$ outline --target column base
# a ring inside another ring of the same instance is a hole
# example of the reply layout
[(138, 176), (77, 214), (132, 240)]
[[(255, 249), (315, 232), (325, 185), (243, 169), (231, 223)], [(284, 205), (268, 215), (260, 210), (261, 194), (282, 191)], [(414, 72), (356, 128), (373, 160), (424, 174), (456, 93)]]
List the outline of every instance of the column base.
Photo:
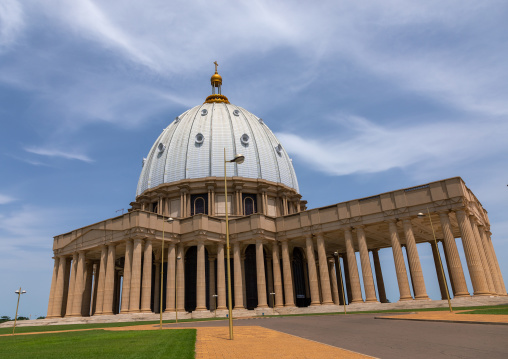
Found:
[[(139, 312), (141, 313), (152, 313), (151, 309), (144, 309)], [(174, 309), (173, 309), (169, 311), (174, 311)]]
[(220, 307), (220, 306), (216, 309), (219, 310), (227, 310), (228, 308), (226, 306)]
[(364, 303), (363, 298), (362, 300), (354, 299), (356, 300), (352, 300), (349, 304), (353, 304)]
[(256, 309), (259, 308), (268, 308), (268, 305), (258, 305), (256, 308)]
[(468, 293), (470, 292), (460, 292), (462, 293), (458, 293), (454, 294), (454, 298), (461, 297), (470, 297), (472, 296)]
[(196, 308), (195, 311), (205, 311), (209, 310), (205, 307), (199, 307), (201, 308)]
[(366, 301), (365, 299), (365, 303), (381, 303), (376, 299), (367, 299)]
[(476, 296), (489, 296), (493, 295), (489, 292), (481, 291), (476, 291), (478, 292), (474, 292), (473, 295)]
[(325, 301), (327, 302), (323, 302), (320, 304), (325, 305), (334, 305), (334, 302), (332, 301)]
[(410, 301), (414, 299), (411, 297), (402, 297), (398, 300), (401, 301)]
[(276, 308), (288, 307), (289, 308), (296, 307), (296, 305), (292, 304), (287, 304), (283, 306), (276, 306)]
[(319, 302), (310, 302), (312, 303), (308, 306), (319, 306), (322, 304)]
[(430, 301), (431, 299), (426, 295), (424, 296), (415, 296), (414, 300), (415, 299), (416, 300), (421, 300)]
[(236, 306), (232, 309), (235, 310), (241, 310), (245, 309), (244, 306)]

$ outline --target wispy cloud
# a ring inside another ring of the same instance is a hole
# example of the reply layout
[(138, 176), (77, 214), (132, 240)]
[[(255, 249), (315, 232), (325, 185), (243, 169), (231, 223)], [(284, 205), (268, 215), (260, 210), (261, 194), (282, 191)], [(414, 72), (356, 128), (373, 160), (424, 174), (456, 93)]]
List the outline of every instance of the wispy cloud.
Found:
[[(455, 163), (459, 163), (466, 158), (472, 159), (476, 156), (487, 156), (504, 145), (504, 136), (495, 134), (508, 132), (508, 124), (499, 126), (489, 126), (479, 121), (465, 121), (459, 124), (454, 122), (440, 123), (438, 127), (431, 123), (390, 127), (376, 124), (364, 118), (352, 116), (344, 116), (335, 129), (328, 131), (335, 135), (324, 134), (313, 137), (309, 134), (303, 135), (285, 132), (276, 134), (290, 154), (323, 172), (333, 175), (347, 175), (355, 173), (373, 173), (385, 171), (394, 168), (406, 168), (418, 163), (424, 165), (431, 162), (434, 167), (440, 167)], [(468, 141), (460, 141), (464, 138), (475, 138), (475, 146), (471, 146)], [(480, 153), (477, 148), (483, 148)]]
[(22, 8), (19, 2), (15, 0), (3, 0), (0, 4), (0, 52), (2, 49), (2, 47), (6, 47), (14, 42), (23, 28), (24, 27), (23, 12)]
[(6, 204), (10, 203), (17, 200), (16, 199), (16, 198), (6, 195), (0, 194), (0, 205), (2, 204)]
[(89, 163), (93, 162), (95, 161), (86, 155), (74, 152), (68, 152), (56, 149), (30, 147), (23, 149), (26, 151), (35, 154), (43, 156), (54, 157), (58, 157), (66, 159), (74, 160), (78, 160)]

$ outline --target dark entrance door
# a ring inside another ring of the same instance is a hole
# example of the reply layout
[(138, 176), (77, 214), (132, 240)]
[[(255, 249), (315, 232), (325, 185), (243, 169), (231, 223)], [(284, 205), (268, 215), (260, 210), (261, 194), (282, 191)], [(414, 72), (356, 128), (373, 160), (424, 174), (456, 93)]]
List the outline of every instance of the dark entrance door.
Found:
[(256, 263), (256, 249), (254, 244), (248, 246), (245, 252), (245, 264), (244, 262), (245, 270), (246, 299), (246, 309), (252, 310), (256, 308), (258, 304), (257, 282)]
[(302, 251), (300, 248), (294, 248), (293, 253), (293, 262), (292, 260), (293, 268), (293, 272), (295, 292), (295, 305), (299, 307), (306, 307), (310, 305), (310, 298), (306, 298), (305, 281), (305, 274), (304, 267), (305, 263)]
[[(188, 249), (185, 255), (185, 310), (188, 312), (194, 311), (197, 307), (196, 300), (197, 269), (197, 247), (193, 246)], [(208, 253), (205, 247), (205, 264), (206, 302), (206, 306), (209, 310), (209, 268)]]

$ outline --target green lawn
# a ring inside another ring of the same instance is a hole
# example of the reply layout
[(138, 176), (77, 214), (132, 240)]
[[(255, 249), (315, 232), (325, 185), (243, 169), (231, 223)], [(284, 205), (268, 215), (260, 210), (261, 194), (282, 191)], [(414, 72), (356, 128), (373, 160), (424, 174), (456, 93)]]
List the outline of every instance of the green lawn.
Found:
[(462, 313), (463, 314), (483, 314), (502, 315), (508, 315), (508, 307), (501, 307), (499, 308), (495, 308), (479, 309)]
[[(157, 321), (138, 321), (136, 322), (126, 322), (104, 323), (82, 324), (64, 324), (60, 325), (28, 326), (24, 326), (18, 327), (17, 325), (15, 332), (19, 333), (46, 332), (49, 331), (72, 330), (77, 329), (96, 329), (114, 327), (119, 327), (150, 324), (157, 325), (161, 322)], [(226, 318), (205, 318), (201, 319), (187, 319), (179, 320), (179, 322), (206, 321), (220, 320), (224, 320)], [(0, 328), (0, 334), (12, 334), (12, 326), (7, 328)], [(175, 323), (175, 320), (164, 320), (163, 324), (171, 323)]]
[(64, 358), (68, 359), (77, 358), (180, 358), (195, 358), (196, 329), (183, 329), (181, 330), (146, 331), (118, 331), (118, 332), (99, 330), (31, 335), (0, 337), (0, 352), (2, 358), (36, 358), (40, 359), (49, 358)]

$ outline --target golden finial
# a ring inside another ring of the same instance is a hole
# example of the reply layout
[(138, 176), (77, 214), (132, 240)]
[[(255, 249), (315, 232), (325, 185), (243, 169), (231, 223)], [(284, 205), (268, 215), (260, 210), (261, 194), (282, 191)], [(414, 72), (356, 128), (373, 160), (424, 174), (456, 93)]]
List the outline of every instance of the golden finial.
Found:
[[(215, 72), (210, 79), (212, 87), (212, 95), (208, 96), (205, 102), (206, 103), (216, 102), (225, 103), (229, 103), (227, 97), (221, 94), (222, 78), (218, 73), (218, 62), (214, 61), (215, 68)], [(218, 89), (217, 94), (215, 92), (215, 88), (217, 88)]]

